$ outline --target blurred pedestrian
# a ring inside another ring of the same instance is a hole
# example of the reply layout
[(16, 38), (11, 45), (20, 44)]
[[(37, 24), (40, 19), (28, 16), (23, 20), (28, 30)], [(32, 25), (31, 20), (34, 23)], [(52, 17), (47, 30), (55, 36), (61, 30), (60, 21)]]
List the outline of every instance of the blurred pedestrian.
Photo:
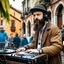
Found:
[(8, 36), (6, 31), (5, 31), (3, 26), (0, 26), (0, 48), (3, 47), (5, 47), (5, 45), (8, 41)]
[(12, 46), (15, 46), (13, 47), (18, 48), (20, 45), (20, 36), (19, 38), (18, 34), (17, 32), (13, 40)]
[(28, 41), (28, 44), (31, 43), (32, 39), (33, 41), (33, 36), (30, 36), (26, 37)]
[(12, 48), (13, 38), (14, 38), (12, 32), (9, 37), (9, 44), (8, 48)]
[(26, 45), (27, 43), (28, 45), (28, 42), (26, 34), (25, 34), (21, 37), (21, 41), (20, 46), (22, 46), (22, 47)]

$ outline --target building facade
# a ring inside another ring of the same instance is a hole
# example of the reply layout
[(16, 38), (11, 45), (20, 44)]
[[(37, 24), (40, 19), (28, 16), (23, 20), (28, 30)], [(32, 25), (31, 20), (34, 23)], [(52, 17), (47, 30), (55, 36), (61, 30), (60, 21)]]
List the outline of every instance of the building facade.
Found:
[(0, 25), (2, 25), (7, 33), (8, 33), (8, 35), (9, 37), (11, 33), (12, 33), (14, 37), (16, 33), (18, 33), (20, 37), (21, 33), (21, 24), (22, 20), (21, 19), (21, 15), (22, 13), (18, 10), (14, 8), (11, 6), (10, 7), (9, 11), (10, 15), (10, 20), (8, 24), (5, 19), (1, 17), (0, 21)]
[(61, 29), (61, 27), (64, 23), (64, 0), (25, 0), (22, 2), (23, 6), (23, 13), (22, 17), (23, 21), (22, 28), (22, 34), (25, 34), (29, 36), (33, 34), (34, 31), (33, 30), (34, 23), (32, 13), (31, 15), (30, 10), (33, 6), (34, 8), (34, 5), (38, 4), (36, 3), (41, 3), (41, 2), (47, 6), (47, 10), (51, 12), (51, 23), (55, 24), (56, 25)]

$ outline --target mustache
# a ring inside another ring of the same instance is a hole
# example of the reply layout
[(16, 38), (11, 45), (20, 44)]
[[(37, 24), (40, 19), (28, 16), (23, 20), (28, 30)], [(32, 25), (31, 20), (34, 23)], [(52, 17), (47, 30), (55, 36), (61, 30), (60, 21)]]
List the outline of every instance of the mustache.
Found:
[(39, 23), (40, 20), (36, 18), (34, 21), (34, 23)]

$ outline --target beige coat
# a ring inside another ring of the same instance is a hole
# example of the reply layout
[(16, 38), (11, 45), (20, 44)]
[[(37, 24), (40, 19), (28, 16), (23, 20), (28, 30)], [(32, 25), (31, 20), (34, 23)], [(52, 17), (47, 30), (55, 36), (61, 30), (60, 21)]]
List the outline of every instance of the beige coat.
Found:
[[(62, 62), (61, 58), (61, 54), (62, 44), (62, 39), (60, 29), (56, 26), (52, 24), (49, 22), (46, 27), (45, 32), (44, 30), (44, 34), (42, 38), (42, 47), (43, 53), (48, 54), (49, 58), (49, 62), (51, 62), (48, 64), (62, 64), (61, 60)], [(27, 45), (24, 47), (28, 49), (29, 48), (36, 48), (37, 44), (37, 32), (36, 32), (32, 42), (28, 45)]]

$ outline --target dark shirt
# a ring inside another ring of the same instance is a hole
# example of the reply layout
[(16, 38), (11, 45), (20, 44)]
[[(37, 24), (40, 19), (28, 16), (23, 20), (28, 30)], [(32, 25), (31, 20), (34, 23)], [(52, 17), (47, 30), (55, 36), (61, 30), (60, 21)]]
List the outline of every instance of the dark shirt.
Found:
[(16, 48), (18, 48), (20, 44), (20, 38), (17, 36), (15, 36), (13, 40), (13, 42)]

